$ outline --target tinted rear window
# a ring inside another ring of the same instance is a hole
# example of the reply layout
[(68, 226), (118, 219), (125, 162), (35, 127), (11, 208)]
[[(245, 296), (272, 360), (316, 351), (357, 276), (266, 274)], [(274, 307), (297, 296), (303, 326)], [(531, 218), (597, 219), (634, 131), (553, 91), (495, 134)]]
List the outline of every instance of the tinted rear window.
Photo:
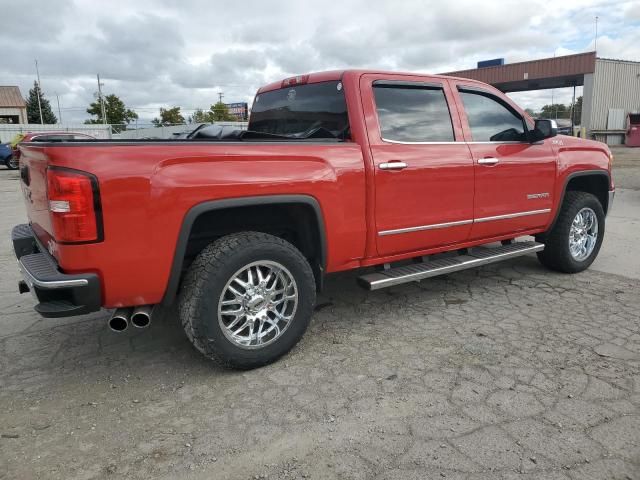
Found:
[(454, 140), (453, 128), (447, 103), (443, 90), (439, 88), (405, 85), (374, 84), (374, 92), (382, 139), (400, 142), (448, 142)]
[(349, 125), (345, 98), (341, 82), (337, 81), (331, 81), (290, 87), (259, 94), (255, 97), (249, 121), (248, 129), (257, 132), (281, 135), (302, 136), (318, 128), (326, 129), (338, 138), (347, 138)]

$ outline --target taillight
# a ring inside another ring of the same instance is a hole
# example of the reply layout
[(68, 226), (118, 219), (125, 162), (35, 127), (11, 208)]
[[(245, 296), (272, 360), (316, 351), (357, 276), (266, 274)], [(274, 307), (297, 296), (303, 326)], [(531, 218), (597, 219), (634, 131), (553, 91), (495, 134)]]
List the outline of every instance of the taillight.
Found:
[(52, 235), (58, 243), (73, 243), (98, 241), (102, 239), (100, 219), (100, 207), (97, 181), (95, 177), (87, 173), (65, 168), (49, 167), (47, 171), (47, 193), (53, 230)]

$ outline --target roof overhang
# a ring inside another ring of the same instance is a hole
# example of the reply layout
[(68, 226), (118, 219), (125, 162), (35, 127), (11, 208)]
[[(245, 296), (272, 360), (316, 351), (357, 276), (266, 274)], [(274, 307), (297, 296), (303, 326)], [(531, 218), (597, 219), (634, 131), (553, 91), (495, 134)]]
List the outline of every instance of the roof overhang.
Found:
[(490, 67), (452, 72), (445, 73), (445, 75), (472, 79), (488, 83), (505, 92), (511, 92), (580, 86), (584, 84), (584, 76), (595, 72), (596, 52), (588, 52), (580, 54), (549, 58)]

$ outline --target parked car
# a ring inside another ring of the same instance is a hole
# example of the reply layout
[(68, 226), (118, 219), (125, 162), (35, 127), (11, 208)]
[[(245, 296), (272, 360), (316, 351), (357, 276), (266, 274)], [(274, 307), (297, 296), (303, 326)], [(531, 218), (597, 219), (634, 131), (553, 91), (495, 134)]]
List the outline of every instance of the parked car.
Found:
[(13, 169), (18, 168), (13, 159), (12, 150), (10, 144), (0, 144), (0, 163), (4, 164), (8, 169)]
[(24, 142), (58, 142), (76, 140), (92, 140), (96, 138), (86, 134), (70, 132), (53, 131), (51, 132), (31, 132), (24, 134), (20, 134), (12, 143), (12, 153), (13, 157), (12, 162), (13, 166), (7, 168), (18, 168), (21, 154), (19, 149), (19, 145)]
[(557, 131), (558, 135), (566, 135), (573, 136), (573, 126), (570, 119), (558, 119), (556, 120), (557, 126)]
[[(213, 133), (210, 138), (158, 141), (22, 142), (22, 187), (30, 223), (13, 228), (13, 244), (24, 278), (19, 291), (32, 291), (37, 299), (36, 311), (46, 317), (75, 316), (104, 308), (116, 310), (108, 321), (113, 330), (148, 326), (156, 308), (177, 304), (179, 319), (190, 342), (207, 357), (226, 366), (245, 369), (268, 364), (285, 354), (297, 343), (309, 325), (316, 297), (330, 273), (369, 267), (359, 274), (360, 285), (375, 290), (533, 253), (547, 268), (572, 274), (587, 269), (598, 254), (605, 233), (605, 216), (612, 205), (611, 153), (604, 143), (557, 135), (553, 120), (534, 120), (499, 90), (475, 80), (440, 76), (348, 70), (299, 76), (265, 86), (256, 93), (247, 132)], [(535, 241), (515, 239), (535, 235)]]

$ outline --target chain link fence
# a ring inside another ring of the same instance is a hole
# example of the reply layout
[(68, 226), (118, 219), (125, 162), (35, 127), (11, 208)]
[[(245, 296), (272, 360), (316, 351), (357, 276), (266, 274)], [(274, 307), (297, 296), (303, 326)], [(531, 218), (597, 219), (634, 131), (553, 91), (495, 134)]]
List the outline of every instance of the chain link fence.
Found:
[(110, 125), (94, 124), (53, 124), (49, 125), (35, 124), (0, 124), (0, 143), (6, 143), (11, 141), (17, 135), (32, 132), (70, 132), (86, 134), (101, 139), (112, 139), (112, 129)]

